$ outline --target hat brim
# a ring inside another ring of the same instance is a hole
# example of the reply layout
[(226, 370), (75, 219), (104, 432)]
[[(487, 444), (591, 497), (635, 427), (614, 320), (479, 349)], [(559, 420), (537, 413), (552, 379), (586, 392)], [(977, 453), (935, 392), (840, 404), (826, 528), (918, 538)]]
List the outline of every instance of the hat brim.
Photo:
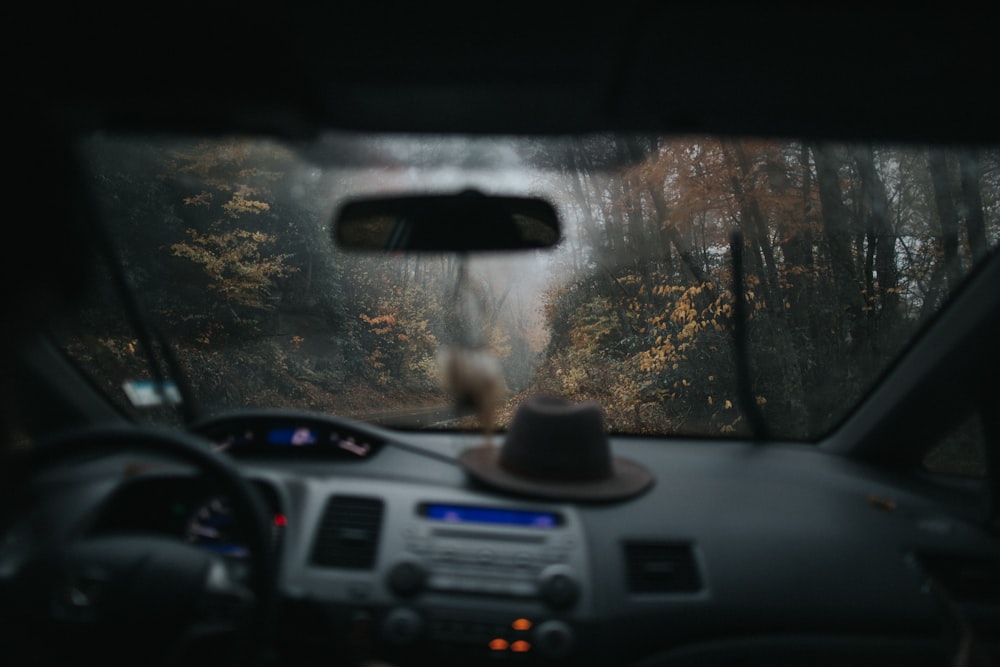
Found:
[(631, 460), (615, 457), (611, 459), (612, 475), (606, 479), (590, 481), (575, 481), (544, 478), (535, 478), (516, 475), (502, 468), (499, 463), (500, 448), (492, 445), (484, 445), (467, 449), (459, 455), (458, 460), (465, 470), (478, 481), (491, 487), (516, 494), (554, 500), (609, 501), (625, 499), (639, 494), (652, 484), (654, 477), (647, 468)]

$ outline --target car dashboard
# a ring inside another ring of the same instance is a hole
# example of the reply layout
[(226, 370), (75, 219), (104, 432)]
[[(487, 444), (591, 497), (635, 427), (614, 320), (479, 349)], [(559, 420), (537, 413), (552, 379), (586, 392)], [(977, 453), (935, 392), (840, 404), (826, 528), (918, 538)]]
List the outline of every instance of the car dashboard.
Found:
[[(477, 433), (402, 432), (309, 413), (246, 412), (204, 421), (190, 429), (233, 460), (261, 494), (274, 521), (272, 546), (279, 562), (280, 613), (275, 638), (282, 664), (310, 664), (319, 656), (343, 661), (385, 660), (398, 665), (424, 663), (430, 655), (437, 664), (793, 664), (857, 664), (904, 660), (909, 664), (942, 664), (956, 646), (955, 626), (989, 639), (1000, 613), (997, 542), (970, 518), (940, 502), (931, 486), (804, 446), (612, 437), (615, 453), (644, 462), (655, 474), (655, 484), (638, 497), (617, 502), (571, 503), (503, 494), (472, 481), (454, 461), (458, 452), (483, 440)], [(237, 532), (226, 499), (188, 469), (132, 463), (127, 481), (102, 494), (89, 529), (94, 532), (152, 531), (204, 547), (245, 568), (253, 563)]]

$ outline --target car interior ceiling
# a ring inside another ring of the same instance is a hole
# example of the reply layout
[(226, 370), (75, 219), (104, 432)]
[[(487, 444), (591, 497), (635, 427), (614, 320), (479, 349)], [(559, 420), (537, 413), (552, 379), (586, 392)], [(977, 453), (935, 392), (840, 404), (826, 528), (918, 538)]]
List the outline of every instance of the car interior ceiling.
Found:
[[(112, 29), (80, 7), (65, 10), (88, 30), (68, 42), (76, 55), (60, 62), (40, 84), (28, 70), (16, 74), (25, 92), (22, 102), (71, 134), (105, 128), (134, 132), (257, 133), (291, 139), (312, 136), (323, 128), (436, 135), (546, 135), (644, 131), (797, 138), (816, 143), (845, 140), (997, 145), (1000, 135), (993, 95), (997, 78), (994, 22), (953, 12), (899, 17), (900, 12), (856, 7), (779, 9), (763, 18), (759, 9), (739, 4), (693, 8), (636, 0), (600, 12), (557, 6), (519, 13), (507, 7), (443, 9), (389, 17), (379, 8), (293, 5), (224, 16), (208, 9), (203, 21), (164, 16), (159, 31)], [(894, 363), (859, 408), (817, 445), (844, 464), (825, 481), (856, 491), (866, 485), (847, 481), (848, 469), (876, 488), (899, 487), (937, 503), (991, 535), (988, 568), (996, 568), (1000, 525), (1000, 258), (993, 256), (973, 273), (944, 316), (921, 331), (914, 346)], [(638, 606), (593, 632), (622, 637), (621, 655), (637, 666), (772, 664), (869, 664), (901, 660), (932, 665), (928, 647), (918, 641), (885, 641), (858, 631), (760, 639), (731, 628), (723, 642), (693, 629), (708, 613), (696, 611), (676, 623), (694, 639), (681, 650), (640, 656), (624, 645), (644, 645), (663, 621)], [(42, 434), (94, 423), (128, 423), (49, 341), (37, 340), (26, 346), (15, 371), (25, 429)], [(983, 481), (941, 480), (912, 473), (924, 451), (909, 445), (942, 437), (972, 415), (983, 421), (987, 472)], [(975, 572), (977, 617), (990, 630), (1000, 612), (1000, 571)], [(455, 479), (429, 462), (411, 461), (414, 483), (447, 488)], [(761, 607), (794, 628), (793, 593), (779, 592)], [(603, 508), (584, 506), (588, 517), (595, 517), (594, 541), (615, 533)], [(718, 613), (723, 623), (749, 616), (740, 599)], [(803, 464), (790, 453), (772, 473), (792, 475)], [(858, 538), (840, 534), (852, 556), (866, 553)], [(843, 565), (859, 578), (874, 577), (861, 562)], [(723, 505), (713, 500), (691, 514), (706, 518)], [(725, 480), (741, 490), (748, 480), (726, 468)], [(412, 443), (434, 443), (439, 434), (415, 434)], [(362, 488), (362, 481), (347, 470), (347, 489)], [(178, 48), (177, 33), (203, 48)], [(831, 617), (847, 603), (831, 594)], [(670, 39), (661, 38), (662, 25), (670, 25)], [(216, 76), (201, 75), (214, 62)]]

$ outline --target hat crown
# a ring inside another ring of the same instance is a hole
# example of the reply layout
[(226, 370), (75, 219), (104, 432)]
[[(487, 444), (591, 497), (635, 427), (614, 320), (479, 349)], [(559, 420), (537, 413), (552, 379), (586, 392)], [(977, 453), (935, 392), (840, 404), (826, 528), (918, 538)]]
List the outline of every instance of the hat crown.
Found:
[(622, 500), (638, 495), (654, 483), (652, 472), (640, 463), (625, 458), (613, 456), (601, 406), (593, 401), (573, 403), (563, 398), (546, 394), (536, 394), (525, 399), (517, 408), (502, 446), (497, 447), (489, 442), (465, 449), (458, 457), (459, 462), (473, 479), (494, 489), (523, 496), (596, 502)]
[(500, 452), (498, 463), (510, 473), (541, 479), (585, 481), (607, 479), (613, 475), (611, 452), (605, 428), (603, 413), (597, 402), (572, 403), (560, 397), (542, 394), (530, 397), (521, 404), (515, 414)]

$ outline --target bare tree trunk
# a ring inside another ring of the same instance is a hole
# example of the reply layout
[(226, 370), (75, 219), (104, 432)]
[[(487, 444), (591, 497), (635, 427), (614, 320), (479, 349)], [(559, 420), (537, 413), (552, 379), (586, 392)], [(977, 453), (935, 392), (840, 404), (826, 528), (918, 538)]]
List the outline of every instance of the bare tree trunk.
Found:
[(734, 149), (736, 154), (739, 177), (732, 180), (734, 191), (742, 203), (744, 221), (748, 223), (750, 232), (748, 236), (758, 257), (763, 257), (763, 266), (758, 258), (755, 263), (763, 269), (763, 274), (766, 278), (766, 292), (770, 299), (768, 306), (776, 309), (781, 301), (778, 296), (780, 291), (776, 262), (768, 235), (767, 223), (761, 211), (756, 196), (749, 196), (743, 185), (743, 179), (749, 175), (751, 168), (750, 162), (742, 143), (734, 143)]
[(965, 224), (968, 243), (973, 262), (977, 263), (988, 254), (989, 248), (986, 236), (984, 214), (980, 187), (982, 171), (978, 149), (970, 149), (959, 152), (959, 161)]
[(808, 157), (808, 149), (803, 145), (800, 160), (800, 166), (802, 174), (801, 192), (802, 220), (790, 221), (791, 225), (782, 220), (778, 224), (778, 233), (781, 240), (782, 253), (788, 267), (797, 269), (789, 278), (791, 285), (789, 292), (790, 299), (794, 307), (793, 316), (799, 324), (805, 324), (807, 315), (810, 311), (808, 307), (808, 296), (814, 264), (812, 231), (808, 222), (812, 214), (810, 200), (812, 185)]
[(785, 426), (799, 433), (809, 421), (808, 406), (804, 399), (802, 367), (798, 353), (799, 349), (790, 331), (789, 320), (785, 310), (776, 262), (768, 231), (768, 225), (757, 198), (757, 192), (748, 192), (743, 181), (750, 175), (752, 166), (742, 142), (732, 144), (735, 159), (723, 148), (726, 161), (730, 163), (732, 191), (738, 201), (742, 228), (749, 232), (746, 236), (752, 249), (751, 258), (761, 276), (759, 287), (766, 307), (760, 320), (771, 344), (766, 348), (779, 369), (780, 375), (776, 395), (780, 397), (786, 408), (787, 422)]
[(932, 148), (929, 152), (929, 164), (942, 238), (942, 248), (944, 257), (945, 273), (947, 278), (949, 291), (953, 290), (961, 283), (963, 272), (959, 252), (958, 217), (948, 171), (947, 159), (942, 148)]
[(649, 192), (654, 208), (656, 218), (662, 231), (675, 248), (683, 263), (697, 284), (702, 284), (708, 282), (708, 277), (706, 272), (687, 242), (674, 225), (669, 224), (669, 208), (662, 191), (656, 188), (650, 188)]
[(846, 326), (846, 332), (850, 337), (850, 346), (853, 351), (863, 338), (863, 323), (862, 314), (864, 304), (855, 273), (855, 264), (852, 254), (849, 212), (843, 202), (838, 169), (835, 159), (825, 147), (813, 147), (812, 152), (817, 174), (819, 194), (821, 204), (824, 238), (829, 253), (834, 282), (834, 289), (838, 316), (842, 315)]
[(896, 236), (889, 218), (888, 201), (885, 186), (875, 167), (874, 151), (868, 146), (855, 150), (854, 161), (859, 174), (863, 223), (868, 239), (868, 257), (866, 261), (866, 282), (869, 286), (869, 297), (877, 295), (877, 309), (873, 309), (871, 319), (876, 335), (872, 336), (871, 343), (876, 346), (892, 334), (892, 330), (898, 322), (899, 301), (898, 290), (898, 273), (895, 248)]

